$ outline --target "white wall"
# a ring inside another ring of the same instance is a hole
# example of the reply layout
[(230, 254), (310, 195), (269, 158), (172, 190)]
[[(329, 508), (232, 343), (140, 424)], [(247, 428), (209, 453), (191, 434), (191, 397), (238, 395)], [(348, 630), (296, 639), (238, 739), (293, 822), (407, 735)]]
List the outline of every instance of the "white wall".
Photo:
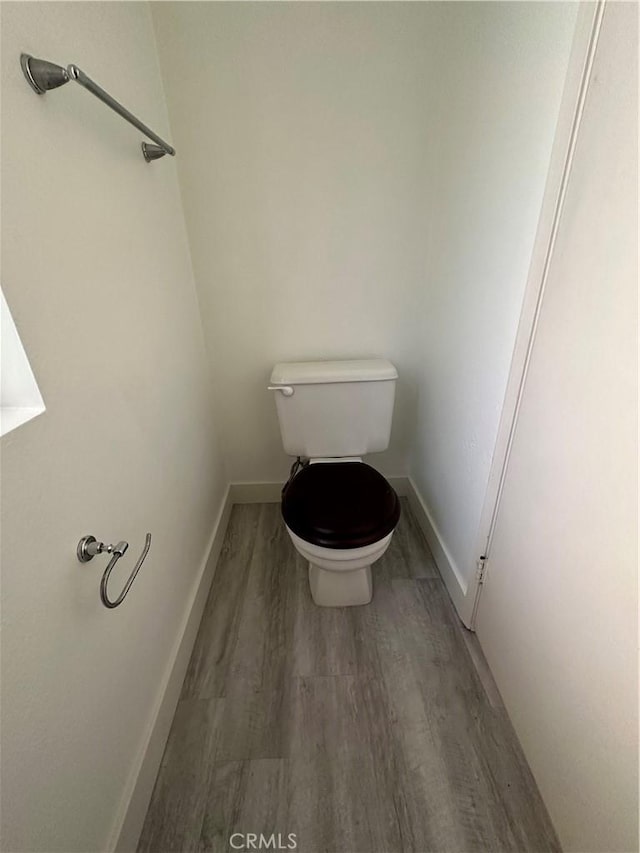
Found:
[(178, 165), (202, 311), (215, 375), (224, 401), (222, 434), (231, 480), (279, 480), (287, 473), (272, 397), (264, 389), (275, 361), (380, 355), (393, 359), (400, 373), (391, 450), (370, 460), (387, 474), (412, 474), (464, 582), (475, 563), (473, 551), (544, 187), (575, 22), (576, 4), (504, 3), (161, 3), (153, 6), (160, 58), (176, 141), (182, 153)]
[(427, 507), (463, 589), (470, 578), (480, 554), (474, 552), (520, 312), (542, 202), (576, 19), (577, 3), (449, 3), (442, 6), (438, 23), (442, 73), (438, 80), (438, 153), (428, 268), (413, 307), (416, 348), (416, 413), (412, 432), (409, 471)]
[(565, 851), (638, 851), (638, 766), (637, 415), (638, 88), (637, 5), (608, 3), (561, 222), (540, 317), (479, 610), (478, 634)]
[[(38, 98), (27, 85), (18, 62), (21, 50), (62, 63), (74, 61), (163, 135), (171, 138), (147, 3), (2, 3), (2, 285), (47, 406), (46, 413), (2, 438), (2, 850), (97, 851), (113, 845), (157, 696), (210, 539), (224, 483), (219, 466), (210, 385), (174, 161), (170, 157), (149, 166), (141, 159), (139, 134), (74, 83)], [(149, 530), (153, 535), (151, 551), (124, 605), (112, 612), (101, 606), (98, 591), (104, 556), (82, 567), (74, 556), (78, 539), (87, 532), (109, 540), (128, 539), (131, 548), (113, 578), (114, 590), (123, 582)]]
[(405, 474), (408, 424), (413, 420), (411, 385), (415, 375), (414, 344), (408, 333), (416, 295), (424, 283), (431, 184), (438, 124), (434, 114), (436, 32), (430, 29), (431, 4), (307, 3), (248, 3), (157, 3), (153, 8), (160, 58), (176, 142), (182, 153), (178, 164), (198, 288), (213, 364), (224, 401), (223, 436), (231, 480), (277, 480), (286, 476), (290, 462), (283, 453), (273, 399), (265, 389), (272, 365), (279, 360), (380, 356), (392, 358), (401, 373), (391, 450), (371, 460), (388, 474)]

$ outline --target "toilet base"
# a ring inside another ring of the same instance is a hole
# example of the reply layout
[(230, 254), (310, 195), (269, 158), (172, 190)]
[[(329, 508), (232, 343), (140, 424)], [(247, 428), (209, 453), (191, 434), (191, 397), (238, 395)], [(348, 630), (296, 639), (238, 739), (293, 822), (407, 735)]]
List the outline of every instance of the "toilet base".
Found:
[(372, 578), (370, 565), (347, 571), (333, 571), (322, 568), (309, 562), (309, 581), (312, 597), (316, 605), (330, 607), (360, 606), (370, 603), (372, 596)]

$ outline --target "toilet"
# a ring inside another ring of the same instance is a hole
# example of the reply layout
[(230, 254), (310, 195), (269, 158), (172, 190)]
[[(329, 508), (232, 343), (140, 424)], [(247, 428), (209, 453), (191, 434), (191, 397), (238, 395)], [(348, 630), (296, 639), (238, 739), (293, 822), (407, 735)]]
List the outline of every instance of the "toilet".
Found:
[(389, 444), (397, 375), (394, 365), (383, 359), (279, 363), (273, 368), (269, 388), (274, 393), (284, 452), (296, 458), (282, 496), (282, 514), (287, 530), (296, 549), (309, 562), (309, 581), (313, 601), (320, 606), (339, 607), (369, 604), (373, 594), (371, 567), (387, 550), (400, 516), (400, 502), (393, 488), (381, 474), (361, 459), (364, 455), (385, 450)]

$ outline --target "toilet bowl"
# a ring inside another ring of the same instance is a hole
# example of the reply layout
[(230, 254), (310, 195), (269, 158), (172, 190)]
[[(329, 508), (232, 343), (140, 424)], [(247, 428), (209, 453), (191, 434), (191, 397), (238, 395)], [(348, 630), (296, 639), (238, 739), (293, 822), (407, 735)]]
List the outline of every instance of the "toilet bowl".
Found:
[(373, 592), (371, 569), (371, 565), (383, 555), (390, 544), (393, 533), (390, 533), (381, 540), (365, 547), (352, 549), (332, 549), (319, 547), (307, 542), (299, 537), (287, 526), (287, 530), (297, 551), (309, 562), (308, 572), (312, 598), (317, 605), (330, 607), (364, 605), (371, 601)]
[(282, 509), (286, 527), (295, 548), (309, 563), (309, 580), (312, 597), (316, 605), (333, 607), (364, 605), (371, 601), (373, 589), (371, 567), (387, 550), (400, 515), (400, 504), (396, 493), (381, 474), (360, 460), (313, 460), (288, 482), (283, 492)]
[(323, 606), (367, 605), (373, 596), (371, 565), (387, 550), (400, 515), (400, 503), (394, 490), (381, 474), (361, 459), (363, 455), (383, 451), (389, 446), (397, 371), (392, 363), (384, 359), (281, 363), (274, 366), (268, 388), (275, 393), (276, 407), (285, 453), (297, 458), (290, 477), (283, 490), (282, 513), (287, 530), (296, 549), (308, 561), (309, 582), (314, 603)]

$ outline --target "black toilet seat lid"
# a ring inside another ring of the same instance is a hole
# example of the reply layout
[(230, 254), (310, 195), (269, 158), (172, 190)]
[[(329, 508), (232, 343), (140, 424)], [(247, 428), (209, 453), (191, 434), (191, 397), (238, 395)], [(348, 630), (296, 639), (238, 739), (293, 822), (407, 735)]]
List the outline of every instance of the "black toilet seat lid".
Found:
[(366, 463), (358, 462), (313, 463), (302, 469), (286, 487), (282, 499), (282, 513), (287, 526), (297, 535), (307, 542), (323, 547), (339, 549), (360, 548), (380, 540), (393, 531), (400, 517), (400, 502), (394, 490), (382, 475)]

